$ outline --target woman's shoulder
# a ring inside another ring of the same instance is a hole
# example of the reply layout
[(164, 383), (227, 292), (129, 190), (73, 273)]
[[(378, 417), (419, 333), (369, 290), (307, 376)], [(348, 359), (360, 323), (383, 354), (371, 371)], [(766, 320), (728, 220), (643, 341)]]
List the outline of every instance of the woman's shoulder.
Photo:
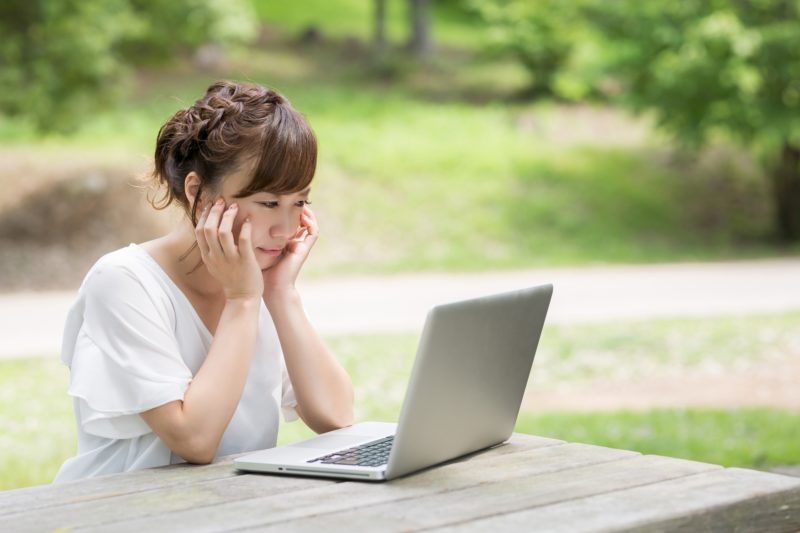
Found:
[(159, 292), (163, 292), (158, 272), (148, 260), (147, 253), (136, 245), (132, 245), (107, 253), (96, 261), (87, 274), (81, 286), (81, 292), (85, 294), (98, 293), (107, 298), (111, 297), (115, 294), (123, 294), (138, 288), (150, 293), (157, 288)]

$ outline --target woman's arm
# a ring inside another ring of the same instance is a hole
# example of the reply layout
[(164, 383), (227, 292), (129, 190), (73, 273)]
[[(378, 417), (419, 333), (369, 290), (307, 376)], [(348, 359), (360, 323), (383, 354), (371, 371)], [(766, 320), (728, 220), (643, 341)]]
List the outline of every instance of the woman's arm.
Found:
[(225, 303), (209, 353), (187, 389), (183, 401), (174, 401), (140, 414), (143, 419), (174, 453), (192, 463), (208, 463), (213, 460), (222, 437), (237, 407), (246, 382), (257, 334), (260, 301), (263, 291), (263, 281), (251, 244), (251, 222), (245, 221), (240, 231), (238, 245), (233, 239), (232, 226), (238, 208), (236, 203), (225, 209), (221, 198), (212, 208), (206, 207), (197, 223), (195, 235), (205, 268), (222, 284), (225, 295)]
[(224, 433), (239, 403), (248, 375), (251, 357), (256, 338), (260, 300), (252, 299), (234, 299), (226, 301), (208, 356), (187, 389), (183, 400), (174, 401), (142, 413), (142, 418), (174, 453), (191, 463), (205, 464), (212, 461)]
[(265, 300), (276, 327), (298, 404), (297, 412), (306, 424), (318, 434), (351, 425), (353, 421), (353, 388), (349, 376), (323, 342), (309, 321), (304, 311), (299, 294), (293, 287), (279, 290), (274, 289), (269, 292)]
[(297, 413), (312, 430), (321, 433), (353, 424), (353, 387), (348, 375), (322, 341), (305, 314), (300, 297), (295, 288), (295, 280), (319, 234), (319, 230), (315, 215), (310, 208), (305, 207), (300, 217), (300, 225), (295, 237), (287, 244), (284, 256), (279, 263), (263, 272), (264, 289), (263, 298), (275, 324), (297, 401)]

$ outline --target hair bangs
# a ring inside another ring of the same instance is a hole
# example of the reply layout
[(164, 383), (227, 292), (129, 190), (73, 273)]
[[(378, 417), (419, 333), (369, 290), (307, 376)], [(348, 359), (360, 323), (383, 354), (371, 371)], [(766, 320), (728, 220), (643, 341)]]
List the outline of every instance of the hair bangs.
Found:
[(257, 154), (250, 184), (235, 196), (244, 197), (260, 192), (267, 192), (278, 195), (288, 194), (300, 191), (308, 187), (312, 181), (316, 170), (317, 154), (317, 143), (315, 135), (303, 116), (288, 105), (276, 105), (272, 127), (266, 129)]

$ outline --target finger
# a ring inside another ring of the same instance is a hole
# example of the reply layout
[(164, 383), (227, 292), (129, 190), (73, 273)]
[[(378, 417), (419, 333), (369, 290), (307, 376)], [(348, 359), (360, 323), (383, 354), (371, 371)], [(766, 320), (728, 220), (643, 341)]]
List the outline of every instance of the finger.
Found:
[(298, 236), (292, 241), (297, 244), (301, 244), (308, 249), (315, 243), (318, 237), (316, 225), (306, 214), (301, 214), (301, 226), (298, 232)]
[(310, 208), (306, 207), (303, 214), (307, 219), (307, 223), (308, 231), (310, 235), (319, 235), (319, 226), (316, 218), (313, 212)]
[(203, 231), (209, 248), (209, 255), (214, 256), (219, 256), (223, 254), (219, 241), (218, 232), (220, 218), (224, 208), (224, 200), (220, 197), (210, 209), (205, 223), (203, 227)]
[(302, 223), (302, 218), (301, 220), (301, 224), (297, 229), (295, 233), (291, 238), (290, 240), (302, 240), (306, 232), (307, 231), (305, 227)]
[(234, 240), (232, 228), (235, 217), (238, 211), (238, 204), (232, 203), (223, 213), (218, 232), (218, 237), (221, 249), (225, 256), (234, 258), (239, 256)]
[(247, 218), (242, 225), (239, 235), (238, 242), (238, 253), (248, 261), (256, 261), (252, 245), (251, 233), (252, 231), (252, 224), (249, 218)]
[(309, 249), (312, 247), (317, 240), (319, 236), (317, 233), (310, 233), (309, 231), (309, 233), (305, 238), (303, 242), (309, 247)]
[(204, 226), (206, 222), (210, 206), (210, 204), (206, 204), (195, 227), (195, 235), (197, 243), (201, 253), (201, 256), (204, 257), (208, 255), (209, 249), (204, 232)]
[(304, 212), (301, 216), (301, 230), (303, 230), (303, 234), (299, 236), (299, 240), (304, 241), (311, 235), (316, 235), (318, 231), (318, 227), (315, 221), (306, 214)]

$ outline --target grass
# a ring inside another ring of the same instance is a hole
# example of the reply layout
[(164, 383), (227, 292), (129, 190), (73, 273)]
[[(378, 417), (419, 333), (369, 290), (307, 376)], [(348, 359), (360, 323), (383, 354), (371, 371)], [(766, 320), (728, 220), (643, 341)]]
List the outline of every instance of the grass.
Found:
[[(400, 91), (352, 93), (337, 87), (295, 88), (289, 90), (311, 119), (321, 141), (321, 160), (313, 200), (324, 234), (307, 269), (314, 276), (407, 271), (471, 271), (553, 265), (601, 263), (630, 263), (733, 258), (791, 253), (797, 250), (772, 247), (768, 238), (771, 221), (766, 180), (746, 171), (747, 165), (735, 166), (730, 173), (731, 192), (719, 187), (712, 193), (709, 175), (693, 164), (681, 165), (671, 162), (663, 150), (651, 147), (560, 146), (538, 134), (520, 132), (515, 124), (519, 114), (543, 115), (556, 112), (532, 105), (516, 108), (499, 105), (477, 107), (459, 103), (443, 104), (416, 100)], [(102, 144), (93, 139), (105, 138), (108, 152), (121, 150), (118, 143), (130, 143), (131, 153), (146, 158), (158, 123), (175, 107), (175, 102), (150, 103), (152, 111), (121, 109), (87, 124), (67, 152), (96, 151)], [(35, 151), (41, 154), (66, 151), (56, 141)], [(183, 93), (185, 102), (199, 93), (199, 83)], [(121, 167), (117, 176), (131, 175), (133, 171)]]
[[(798, 356), (800, 313), (694, 320), (662, 320), (645, 323), (619, 323), (599, 325), (547, 326), (535, 364), (533, 386), (560, 384), (600, 377), (612, 382), (651, 375), (686, 374), (709, 368), (742, 368), (789, 356)], [(568, 412), (522, 412), (515, 430), (519, 432), (734, 466), (760, 468), (783, 464), (800, 464), (800, 413), (765, 409), (717, 410), (686, 408), (651, 411), (594, 413)], [(55, 357), (0, 362), (0, 452), (5, 460), (0, 465), (0, 490), (51, 482), (60, 464), (75, 452), (75, 433), (71, 402), (66, 394), (68, 372)], [(413, 334), (330, 337), (329, 342), (356, 384), (356, 420), (397, 420), (418, 339)], [(279, 443), (291, 442), (314, 434), (300, 422), (281, 424)]]
[(521, 414), (515, 429), (519, 432), (552, 437), (572, 442), (581, 442), (636, 451), (643, 453), (676, 457), (733, 467), (765, 468), (776, 465), (797, 464), (800, 460), (800, 414), (768, 409), (709, 410), (692, 409), (671, 409), (646, 412), (623, 412), (582, 414), (574, 413)]
[[(44, 174), (48, 177), (26, 176), (26, 183), (36, 183), (58, 203), (58, 189), (47, 182), (60, 179), (58, 160), (86, 161), (86, 174), (108, 154), (110, 179), (127, 179), (151, 156), (157, 128), (177, 109), (191, 104), (215, 78), (248, 79), (281, 89), (310, 120), (320, 140), (320, 160), (313, 200), (323, 234), (305, 271), (311, 276), (412, 271), (472, 271), (552, 265), (706, 260), (796, 254), (800, 248), (776, 246), (771, 238), (772, 215), (768, 183), (754, 159), (730, 146), (713, 147), (696, 159), (684, 157), (652, 131), (650, 123), (609, 108), (526, 101), (513, 97), (526, 83), (520, 66), (506, 60), (489, 61), (471, 52), (445, 50), (429, 62), (404, 64), (388, 76), (370, 71), (368, 50), (350, 48), (334, 36), (318, 45), (301, 45), (286, 34), (309, 23), (308, 16), (324, 17), (327, 27), (349, 33), (368, 19), (369, 3), (342, 0), (334, 5), (316, 0), (307, 10), (290, 9), (280, 2), (258, 3), (261, 19), (283, 25), (276, 38), (249, 49), (233, 51), (219, 72), (198, 72), (187, 63), (135, 73), (128, 99), (103, 113), (84, 118), (71, 138), (38, 136), (23, 121), (0, 119), (0, 140), (4, 145), (4, 160), (48, 161), (49, 165), (8, 165)], [(454, 8), (442, 7), (442, 32), (477, 32)], [(0, 173), (0, 205), (19, 201), (2, 195), (17, 194), (18, 174)], [(109, 249), (80, 249), (63, 244), (65, 252), (96, 258)], [(35, 252), (19, 260), (36, 273)], [(123, 232), (110, 220), (102, 222), (112, 236)], [(100, 218), (117, 207), (105, 204), (94, 211)], [(73, 264), (66, 271), (75, 271), (74, 286), (84, 271)], [(47, 284), (50, 276), (45, 272), (30, 285)], [(403, 24), (402, 14), (394, 14), (392, 24)], [(125, 220), (125, 227), (152, 227)], [(155, 237), (142, 229), (140, 241)]]
[(535, 382), (542, 385), (598, 379), (617, 381), (632, 381), (649, 376), (667, 377), (694, 374), (718, 374), (727, 371), (746, 371), (755, 365), (762, 365), (800, 355), (800, 312), (782, 314), (754, 316), (747, 315), (722, 318), (667, 319), (611, 324), (589, 324), (577, 326), (546, 326), (536, 359)]
[(67, 369), (54, 357), (46, 359), (0, 361), (0, 449), (3, 459), (0, 463), (0, 489), (9, 489), (51, 482), (62, 462), (75, 453), (76, 439), (71, 400), (65, 395), (68, 379)]

